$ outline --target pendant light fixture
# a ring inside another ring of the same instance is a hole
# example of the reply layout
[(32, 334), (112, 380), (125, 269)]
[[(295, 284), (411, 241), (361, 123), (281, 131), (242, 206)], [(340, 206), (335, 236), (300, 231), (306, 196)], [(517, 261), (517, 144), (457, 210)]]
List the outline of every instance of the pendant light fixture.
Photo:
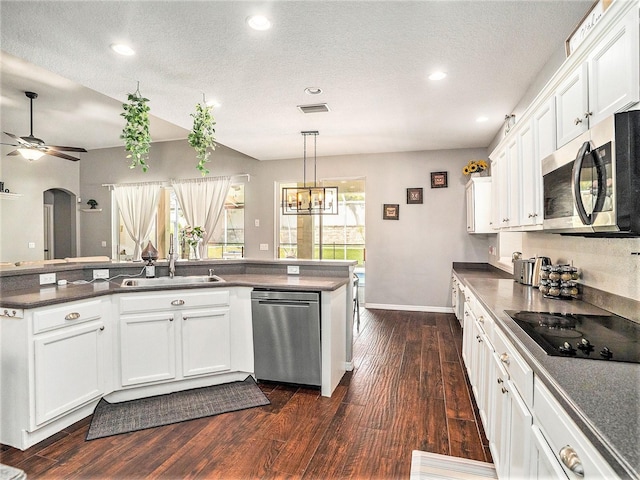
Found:
[[(317, 142), (318, 131), (302, 131), (304, 142), (303, 171), (303, 187), (284, 187), (282, 190), (282, 206), (283, 214), (288, 215), (317, 215), (338, 214), (338, 187), (329, 187), (317, 186), (316, 168), (317, 152), (316, 146)], [(314, 179), (313, 186), (306, 186), (306, 179), (307, 147), (307, 136), (313, 136), (314, 142), (314, 150), (313, 154), (314, 164)]]

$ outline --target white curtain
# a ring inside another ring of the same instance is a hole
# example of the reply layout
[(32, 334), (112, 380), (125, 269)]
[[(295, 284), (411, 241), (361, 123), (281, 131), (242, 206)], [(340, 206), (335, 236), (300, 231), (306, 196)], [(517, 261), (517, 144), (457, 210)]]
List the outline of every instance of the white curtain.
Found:
[(135, 244), (133, 259), (135, 261), (140, 261), (142, 249), (144, 248), (143, 243), (148, 237), (151, 231), (154, 219), (158, 206), (161, 187), (161, 183), (147, 183), (143, 184), (130, 184), (114, 185), (113, 190), (117, 205), (122, 217), (125, 228), (130, 237), (134, 240)]
[(201, 258), (208, 258), (207, 242), (213, 235), (214, 229), (221, 215), (231, 182), (231, 177), (215, 177), (172, 181), (172, 185), (184, 216), (189, 225), (204, 227), (205, 233), (201, 247)]

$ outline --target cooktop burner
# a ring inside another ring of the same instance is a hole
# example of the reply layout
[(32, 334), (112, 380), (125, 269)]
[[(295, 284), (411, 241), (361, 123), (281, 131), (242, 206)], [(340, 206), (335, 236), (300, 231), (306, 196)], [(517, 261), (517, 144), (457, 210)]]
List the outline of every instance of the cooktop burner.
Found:
[(507, 310), (506, 312), (547, 354), (567, 357), (636, 363), (640, 363), (640, 325), (617, 315), (597, 315), (562, 313), (520, 311)]

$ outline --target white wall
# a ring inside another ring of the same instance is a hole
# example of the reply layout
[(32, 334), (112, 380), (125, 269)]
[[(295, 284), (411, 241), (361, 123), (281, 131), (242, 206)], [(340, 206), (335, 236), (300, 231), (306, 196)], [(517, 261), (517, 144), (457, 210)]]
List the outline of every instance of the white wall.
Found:
[[(79, 195), (79, 163), (44, 155), (40, 160), (31, 162), (19, 156), (1, 156), (0, 161), (0, 179), (5, 183), (4, 188), (23, 195), (12, 200), (0, 199), (0, 261), (7, 262), (42, 260), (44, 256), (43, 205), (44, 191), (55, 188), (65, 190), (75, 195)], [(30, 242), (35, 243), (35, 248), (27, 248)]]

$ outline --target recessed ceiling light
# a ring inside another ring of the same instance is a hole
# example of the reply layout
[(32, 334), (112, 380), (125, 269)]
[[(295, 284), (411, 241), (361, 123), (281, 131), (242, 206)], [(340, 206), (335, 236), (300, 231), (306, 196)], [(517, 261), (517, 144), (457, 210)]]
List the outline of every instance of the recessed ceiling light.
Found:
[(489, 120), (489, 118), (485, 116), (481, 116), (476, 119), (476, 122), (481, 123), (485, 122)]
[(447, 77), (447, 75), (446, 73), (441, 71), (431, 73), (428, 78), (431, 80), (436, 81), (441, 80)]
[(262, 15), (254, 15), (247, 17), (246, 22), (252, 29), (262, 31), (267, 30), (271, 27), (271, 23), (269, 19)]
[(131, 56), (135, 54), (135, 52), (132, 48), (127, 45), (123, 44), (113, 44), (110, 46), (112, 50), (121, 55), (126, 56)]
[(318, 95), (322, 93), (322, 89), (317, 87), (308, 87), (303, 91), (307, 94), (312, 95)]

